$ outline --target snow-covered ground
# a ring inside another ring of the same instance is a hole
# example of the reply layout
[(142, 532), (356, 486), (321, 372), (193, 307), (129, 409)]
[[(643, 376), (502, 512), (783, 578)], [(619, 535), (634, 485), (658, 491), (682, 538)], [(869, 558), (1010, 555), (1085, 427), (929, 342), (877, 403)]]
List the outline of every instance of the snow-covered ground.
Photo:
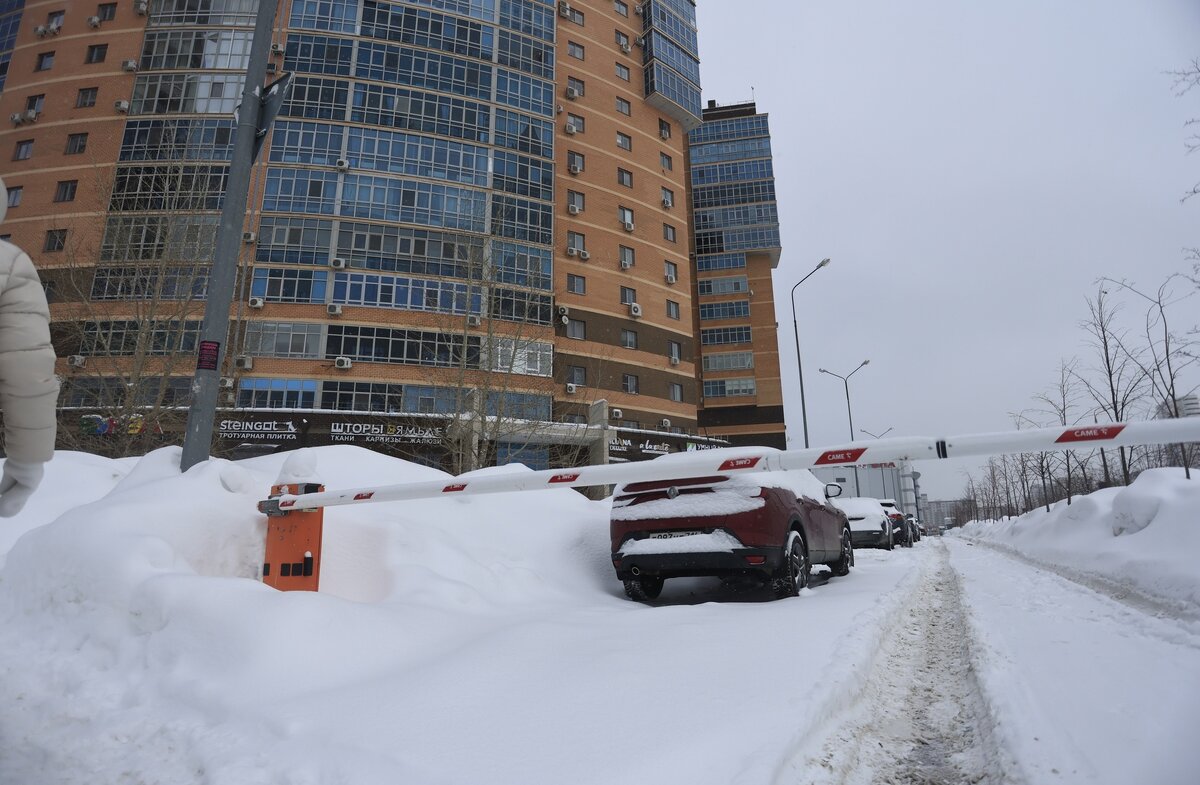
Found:
[[(672, 580), (651, 607), (626, 600), (608, 559), (608, 505), (565, 490), (331, 508), (326, 514), (321, 593), (279, 593), (258, 582), (266, 521), (254, 509), (279, 474), (286, 456), (208, 462), (180, 476), (177, 449), (164, 449), (139, 460), (114, 461), (61, 452), (27, 510), (0, 525), (0, 783), (299, 785), (654, 782), (699, 785), (829, 782), (1195, 782), (1178, 777), (1198, 770), (1190, 730), (1200, 726), (1200, 648), (1194, 633), (1167, 612), (1160, 618), (1041, 568), (1034, 561), (966, 540), (927, 539), (910, 551), (860, 551), (850, 576), (818, 581), (799, 598), (768, 602), (765, 593), (704, 580)], [(443, 477), (435, 471), (342, 445), (311, 451), (320, 478), (330, 489)], [(1191, 498), (1168, 477), (1159, 511), (1141, 537)], [(1186, 605), (1185, 572), (1167, 582), (1177, 606)], [(1069, 567), (1084, 576), (1087, 560)]]

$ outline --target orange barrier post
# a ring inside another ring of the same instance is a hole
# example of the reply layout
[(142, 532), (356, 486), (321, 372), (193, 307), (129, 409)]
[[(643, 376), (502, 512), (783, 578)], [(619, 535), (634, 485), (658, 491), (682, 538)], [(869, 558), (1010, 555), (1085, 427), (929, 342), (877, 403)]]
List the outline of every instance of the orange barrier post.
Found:
[[(264, 583), (281, 591), (318, 591), (323, 527), (323, 507), (309, 510), (293, 510), (280, 515), (269, 517), (262, 577)], [(273, 485), (270, 497), (324, 492), (324, 486), (313, 483)]]

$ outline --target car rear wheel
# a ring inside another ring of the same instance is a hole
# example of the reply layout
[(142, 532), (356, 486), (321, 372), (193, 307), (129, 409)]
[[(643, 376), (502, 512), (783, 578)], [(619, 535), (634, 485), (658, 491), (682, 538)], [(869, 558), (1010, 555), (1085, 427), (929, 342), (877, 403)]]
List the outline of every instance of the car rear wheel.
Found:
[(885, 545), (883, 546), (885, 550), (891, 551), (894, 547), (894, 533), (889, 531), (888, 539)]
[(654, 599), (660, 596), (664, 583), (664, 578), (654, 578), (645, 577), (623, 581), (626, 595), (631, 599), (637, 601), (645, 601)]
[(771, 586), (774, 597), (778, 599), (798, 596), (800, 590), (807, 587), (811, 568), (805, 550), (804, 544), (799, 535), (790, 537), (783, 565), (778, 573), (772, 578)]
[(831, 565), (832, 574), (835, 576), (844, 576), (849, 573), (854, 561), (853, 549), (849, 530), (843, 528), (841, 546), (841, 552), (838, 560)]

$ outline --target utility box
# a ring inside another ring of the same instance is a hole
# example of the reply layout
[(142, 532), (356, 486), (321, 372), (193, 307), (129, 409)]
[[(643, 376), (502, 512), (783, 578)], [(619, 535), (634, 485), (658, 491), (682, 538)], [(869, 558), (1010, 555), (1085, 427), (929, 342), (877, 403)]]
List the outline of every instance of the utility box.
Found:
[[(323, 530), (323, 508), (308, 510), (292, 510), (281, 515), (268, 517), (262, 579), (265, 584), (281, 591), (318, 591), (320, 574), (321, 549)], [(314, 483), (273, 485), (271, 489), (271, 498), (287, 495), (299, 495), (325, 491), (324, 486)]]

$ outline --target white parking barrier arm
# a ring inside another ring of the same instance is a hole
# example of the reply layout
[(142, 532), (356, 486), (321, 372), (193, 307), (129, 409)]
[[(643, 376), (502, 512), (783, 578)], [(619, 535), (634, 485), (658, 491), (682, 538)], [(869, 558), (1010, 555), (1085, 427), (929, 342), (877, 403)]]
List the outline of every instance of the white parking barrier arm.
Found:
[(963, 435), (949, 438), (908, 437), (857, 442), (829, 449), (813, 449), (755, 454), (749, 447), (745, 456), (731, 457), (700, 451), (688, 456), (677, 456), (668, 461), (652, 461), (515, 473), (501, 473), (298, 495), (287, 495), (259, 502), (259, 510), (269, 515), (282, 515), (290, 511), (342, 505), (439, 497), (660, 481), (686, 477), (740, 474), (765, 471), (809, 469), (822, 466), (849, 466), (889, 462), (1066, 450), (1084, 450), (1122, 446), (1200, 442), (1200, 417), (1142, 422), (1057, 427), (1000, 433)]

